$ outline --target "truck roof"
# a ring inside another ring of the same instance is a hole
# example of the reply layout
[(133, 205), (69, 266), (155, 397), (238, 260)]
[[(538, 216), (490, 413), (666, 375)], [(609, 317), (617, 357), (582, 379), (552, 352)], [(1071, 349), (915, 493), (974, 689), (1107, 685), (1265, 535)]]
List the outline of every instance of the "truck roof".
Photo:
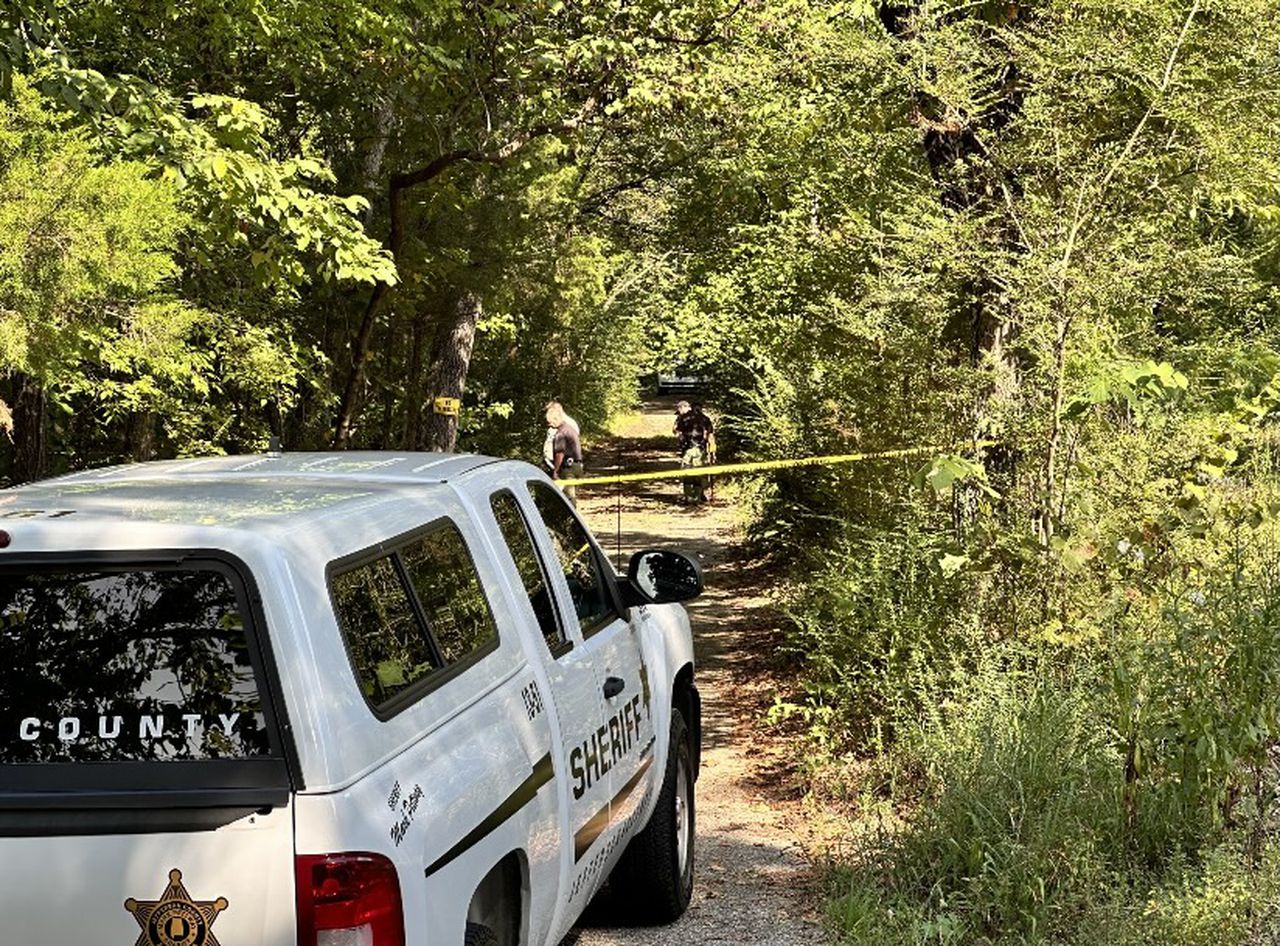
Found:
[(107, 520), (253, 529), (258, 526), (275, 529), (369, 514), (371, 506), (403, 501), (409, 489), (421, 500), (432, 490), (475, 469), (499, 461), (485, 456), (431, 453), (335, 452), (245, 456), (225, 456), (123, 465), (87, 471), (0, 491), (0, 520)]

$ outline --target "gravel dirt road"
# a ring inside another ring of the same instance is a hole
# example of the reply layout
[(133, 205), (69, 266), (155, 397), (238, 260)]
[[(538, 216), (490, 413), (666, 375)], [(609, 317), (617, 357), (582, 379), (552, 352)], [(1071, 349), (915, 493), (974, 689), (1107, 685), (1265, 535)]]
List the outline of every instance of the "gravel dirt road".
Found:
[[(618, 511), (621, 507), (621, 553), (624, 559), (640, 547), (672, 546), (696, 553), (704, 564), (707, 591), (689, 607), (695, 634), (698, 682), (704, 702), (703, 768), (696, 790), (696, 882), (692, 904), (683, 919), (668, 927), (627, 929), (611, 926), (611, 892), (607, 887), (561, 946), (669, 946), (712, 943), (745, 946), (818, 946), (826, 942), (817, 914), (814, 867), (798, 843), (804, 821), (793, 779), (778, 741), (760, 726), (760, 716), (773, 699), (779, 623), (767, 594), (768, 578), (742, 550), (738, 511), (722, 495), (711, 505), (687, 508), (679, 503), (680, 485), (675, 480), (581, 491), (578, 505), (609, 552), (616, 553)], [(670, 432), (674, 399), (650, 402), (643, 413), (626, 424), (615, 441), (594, 445), (586, 457), (588, 475), (605, 473), (621, 465), (627, 472), (675, 466)]]

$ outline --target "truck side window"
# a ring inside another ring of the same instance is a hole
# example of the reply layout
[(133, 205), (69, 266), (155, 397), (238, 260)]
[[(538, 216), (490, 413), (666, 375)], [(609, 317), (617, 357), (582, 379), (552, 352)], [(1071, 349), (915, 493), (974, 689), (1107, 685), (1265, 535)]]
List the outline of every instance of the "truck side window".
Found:
[(331, 585), (337, 616), (345, 635), (347, 645), (361, 690), (374, 706), (381, 709), (400, 693), (442, 665), (417, 619), (395, 560), (389, 555), (334, 576)]
[(401, 549), (400, 555), (433, 637), (446, 665), (459, 662), (497, 640), (497, 630), (473, 562), (457, 529), (450, 525), (435, 530)]
[(532, 497), (548, 529), (560, 565), (564, 573), (584, 636), (591, 636), (617, 615), (614, 604), (589, 537), (558, 491), (539, 482), (532, 482), (529, 486)]
[(559, 654), (569, 644), (555, 615), (555, 610), (542, 564), (538, 556), (526, 523), (515, 498), (510, 492), (502, 491), (491, 496), (491, 507), (500, 530), (515, 562), (522, 584), (531, 604), (548, 649), (554, 654)]
[(432, 675), (492, 651), (498, 644), (497, 629), (475, 567), (459, 531), (450, 523), (443, 523), (409, 537), (392, 552), (331, 575), (330, 583), (335, 609), (361, 690), (379, 713), (400, 709), (431, 685)]

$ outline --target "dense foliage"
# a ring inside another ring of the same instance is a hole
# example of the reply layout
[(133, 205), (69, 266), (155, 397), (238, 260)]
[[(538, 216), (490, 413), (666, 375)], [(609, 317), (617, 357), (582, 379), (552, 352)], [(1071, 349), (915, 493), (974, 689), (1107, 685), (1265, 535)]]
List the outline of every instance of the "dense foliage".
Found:
[[(937, 444), (935, 456), (777, 475), (756, 490), (754, 539), (798, 563), (792, 642), (804, 665), (804, 692), (775, 713), (806, 720), (822, 766), (840, 768), (862, 835), (832, 916), (852, 943), (1249, 943), (1274, 935), (1280, 899), (1276, 750), (1280, 742), (1280, 576), (1276, 572), (1280, 457), (1280, 23), (1271, 0), (885, 3), (868, 0), (649, 0), (607, 3), (314, 0), (21, 0), (0, 15), (0, 420), (14, 442), (0, 457), (9, 480), (112, 459), (285, 446), (436, 447), (537, 454), (541, 403), (558, 396), (591, 429), (633, 398), (642, 374), (679, 361), (712, 380), (743, 452), (769, 458)], [(462, 397), (461, 418), (432, 412), (433, 397)]]
[[(59, 253), (79, 254), (78, 242), (34, 242), (6, 233), (13, 266), (41, 271), (48, 282), (42, 318), (59, 337), (48, 364), (7, 357), (1, 398), (15, 416), (8, 476), (17, 481), (71, 465), (164, 454), (261, 448), (275, 433), (287, 446), (454, 447), (458, 421), (430, 409), (434, 396), (463, 397), (462, 433), (470, 447), (537, 450), (540, 406), (557, 395), (590, 424), (629, 401), (648, 360), (633, 297), (653, 266), (602, 231), (592, 214), (604, 199), (585, 187), (592, 167), (637, 125), (656, 127), (686, 102), (732, 8), (710, 0), (567, 6), (560, 2), (479, 4), (463, 0), (418, 0), (396, 5), (356, 2), (115, 3), (104, 0), (32, 0), (0, 9), (0, 87), (7, 101), (2, 134), (16, 143), (0, 159), (0, 174), (16, 183), (4, 193), (17, 219), (37, 220), (40, 201), (91, 188), (71, 166), (41, 194), (20, 189), (21, 176), (53, 154), (73, 151), (99, 175), (129, 176), (140, 201), (154, 191), (158, 216), (129, 212), (97, 238), (116, 262), (149, 244), (166, 250), (147, 285), (120, 286), (110, 267), (76, 275), (56, 272)], [(163, 298), (185, 312), (164, 325), (175, 345), (158, 361), (136, 350), (153, 345), (143, 314)], [(95, 326), (128, 352), (83, 345), (80, 309), (95, 309)], [(5, 278), (0, 311), (13, 320), (31, 303), (7, 299), (27, 289)]]
[(1266, 3), (1093, 3), (1064, 4), (768, 4), (708, 71), (706, 115), (661, 134), (699, 158), (632, 197), (628, 221), (643, 220), (666, 267), (667, 338), (730, 391), (738, 431), (759, 455), (788, 456), (926, 444), (950, 445), (918, 469), (897, 461), (779, 477), (759, 493), (758, 539), (809, 561), (795, 602), (794, 649), (806, 667), (806, 692), (775, 713), (804, 719), (828, 766), (844, 759), (859, 824), (895, 824), (862, 845), (833, 916), (852, 942), (1253, 942), (1280, 929), (1277, 865), (1280, 621), (1276, 608), (1275, 434), (1280, 304), (1280, 26)]
[(670, 187), (664, 244), (685, 250), (669, 295), (691, 353), (737, 391), (738, 426), (760, 453), (780, 456), (932, 443), (953, 445), (915, 472), (899, 461), (778, 479), (760, 494), (759, 538), (809, 557), (792, 640), (807, 669), (807, 694), (775, 711), (805, 719), (820, 749), (846, 762), (861, 821), (899, 825), (865, 841), (834, 917), (852, 942), (1256, 942), (1280, 927), (1276, 858), (1280, 629), (1275, 598), (1275, 446), (1280, 185), (1280, 28), (1266, 4), (1103, 3), (830, 7), (778, 4), (724, 59), (715, 77), (732, 132), (714, 137), (692, 180)]

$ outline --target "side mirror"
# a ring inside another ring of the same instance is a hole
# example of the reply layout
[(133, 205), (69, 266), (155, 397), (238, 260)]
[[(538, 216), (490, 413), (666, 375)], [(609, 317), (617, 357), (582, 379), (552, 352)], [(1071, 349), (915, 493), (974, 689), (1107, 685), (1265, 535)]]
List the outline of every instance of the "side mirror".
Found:
[(630, 560), (624, 595), (627, 605), (658, 604), (681, 602), (695, 597), (703, 591), (702, 570), (700, 564), (690, 556), (672, 550), (651, 549), (638, 552)]

